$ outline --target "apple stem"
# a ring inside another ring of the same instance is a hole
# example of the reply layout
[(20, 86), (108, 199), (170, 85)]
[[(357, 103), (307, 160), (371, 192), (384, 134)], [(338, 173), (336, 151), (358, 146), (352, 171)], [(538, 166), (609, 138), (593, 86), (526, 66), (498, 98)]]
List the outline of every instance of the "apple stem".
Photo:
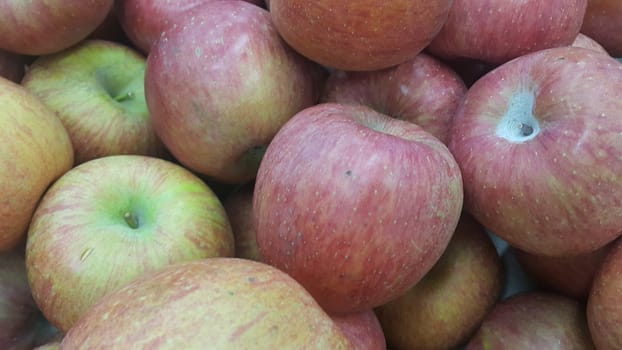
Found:
[(123, 94), (114, 97), (114, 100), (118, 102), (121, 102), (135, 98), (134, 97), (134, 93), (130, 91)]
[(129, 227), (130, 227), (133, 229), (137, 229), (139, 226), (139, 221), (137, 216), (130, 212), (125, 212), (124, 216), (123, 216), (125, 220)]

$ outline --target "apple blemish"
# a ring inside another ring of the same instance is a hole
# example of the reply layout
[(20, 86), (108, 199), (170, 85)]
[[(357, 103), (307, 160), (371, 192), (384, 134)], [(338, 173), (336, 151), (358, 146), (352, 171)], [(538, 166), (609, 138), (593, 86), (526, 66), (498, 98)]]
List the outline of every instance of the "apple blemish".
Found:
[(540, 132), (540, 127), (537, 119), (533, 113), (535, 102), (535, 95), (533, 91), (523, 90), (511, 96), (508, 105), (507, 111), (502, 117), (497, 127), (496, 132), (497, 135), (513, 143), (520, 143), (528, 141), (534, 138)]

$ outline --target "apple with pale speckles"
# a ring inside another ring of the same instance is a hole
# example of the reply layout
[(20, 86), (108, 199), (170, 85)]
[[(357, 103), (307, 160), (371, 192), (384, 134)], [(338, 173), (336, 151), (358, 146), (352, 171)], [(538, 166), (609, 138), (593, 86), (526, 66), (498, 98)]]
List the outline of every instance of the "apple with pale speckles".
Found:
[(459, 168), (446, 146), (441, 141), (415, 124), (381, 114), (366, 106), (353, 104), (321, 103), (299, 112), (282, 127), (268, 147), (256, 180), (253, 201), (253, 213), (258, 247), (264, 261), (285, 271), (306, 287), (327, 311), (337, 313), (360, 311), (380, 305), (404, 293), (424, 276), (445, 250), (456, 226), (462, 209), (463, 191)]

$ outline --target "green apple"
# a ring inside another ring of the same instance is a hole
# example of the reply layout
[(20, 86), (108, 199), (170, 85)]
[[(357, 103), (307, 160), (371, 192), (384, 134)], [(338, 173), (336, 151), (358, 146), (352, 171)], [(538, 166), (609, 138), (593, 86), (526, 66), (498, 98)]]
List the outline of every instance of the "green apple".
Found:
[(85, 314), (65, 336), (61, 345), (63, 349), (233, 349), (314, 349), (323, 350), (354, 349), (347, 337), (304, 288), (288, 275), (282, 271), (262, 263), (244, 259), (223, 257), (175, 264), (157, 272), (143, 277), (106, 296)]
[(29, 68), (22, 81), (22, 85), (38, 97), (48, 106), (55, 111), (69, 132), (74, 147), (76, 164), (104, 156), (122, 154), (135, 154), (153, 156), (164, 156), (164, 148), (153, 130), (144, 94), (144, 79), (146, 63), (146, 57), (129, 47), (115, 42), (100, 40), (87, 40), (76, 46), (53, 55), (40, 56)]
[(54, 183), (43, 197), (35, 212), (29, 229), (26, 250), (26, 265), (33, 296), (43, 313), (59, 330), (66, 332), (77, 319), (102, 296), (145, 273), (176, 262), (220, 256), (234, 256), (234, 243), (230, 225), (222, 204), (208, 186), (195, 175), (179, 165), (158, 158), (136, 155), (118, 155), (94, 159), (73, 168)]
[(54, 180), (70, 169), (73, 163), (73, 154), (71, 142), (66, 130), (51, 110), (32, 94), (19, 85), (4, 78), (0, 78), (0, 157), (0, 251), (9, 251), (23, 241), (34, 209), (45, 190)]

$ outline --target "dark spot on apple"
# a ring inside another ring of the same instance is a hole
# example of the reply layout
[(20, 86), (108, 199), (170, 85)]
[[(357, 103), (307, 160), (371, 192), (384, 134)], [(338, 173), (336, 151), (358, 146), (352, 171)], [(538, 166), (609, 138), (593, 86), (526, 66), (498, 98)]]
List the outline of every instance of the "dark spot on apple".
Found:
[(346, 176), (351, 176), (352, 175), (352, 171), (351, 170), (347, 170), (345, 173)]
[(559, 57), (558, 56), (557, 61), (561, 61), (565, 60), (565, 57), (561, 56), (563, 57)]
[(247, 279), (249, 283), (254, 283), (256, 282), (256, 278), (254, 277), (248, 277)]

